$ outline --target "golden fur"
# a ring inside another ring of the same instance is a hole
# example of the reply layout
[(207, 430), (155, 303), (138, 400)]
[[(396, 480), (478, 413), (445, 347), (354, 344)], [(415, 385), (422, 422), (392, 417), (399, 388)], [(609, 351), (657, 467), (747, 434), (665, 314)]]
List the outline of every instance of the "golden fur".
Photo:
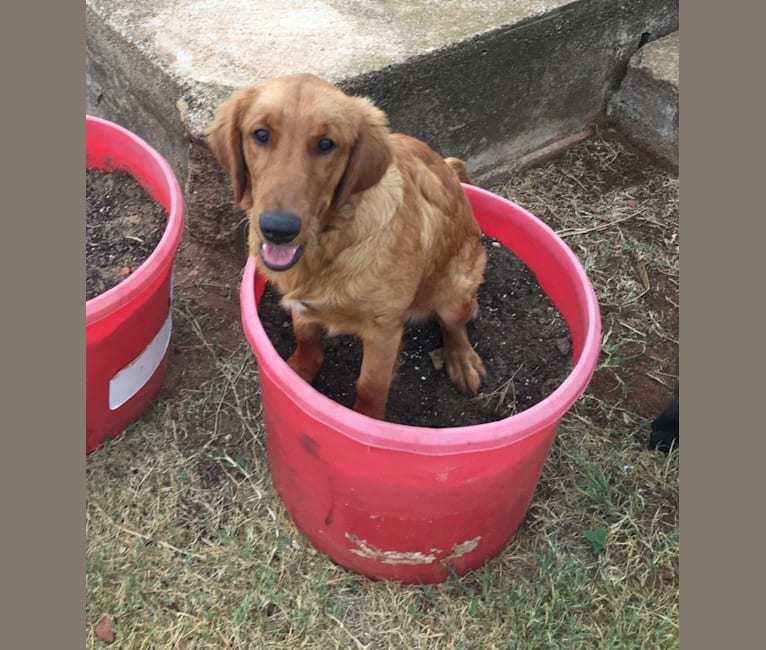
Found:
[[(236, 203), (250, 215), (249, 248), (260, 270), (282, 295), (282, 304), (291, 311), (298, 346), (287, 362), (305, 381), (312, 382), (323, 361), (322, 335), (353, 334), (363, 341), (363, 361), (356, 387), (355, 410), (383, 420), (391, 381), (395, 373), (404, 324), (409, 319), (437, 318), (443, 332), (445, 365), (452, 380), (460, 391), (475, 395), (486, 370), (469, 342), (464, 324), (477, 314), (476, 291), (483, 280), (486, 258), (478, 227), (459, 181), (469, 182), (463, 162), (456, 158), (443, 159), (420, 140), (389, 132), (386, 115), (367, 99), (348, 96), (335, 86), (312, 75), (300, 74), (272, 79), (237, 91), (220, 106), (207, 135), (211, 151), (230, 175)], [(266, 240), (264, 214), (277, 211), (268, 223), (281, 228), (285, 218), (299, 229), (290, 242)]]

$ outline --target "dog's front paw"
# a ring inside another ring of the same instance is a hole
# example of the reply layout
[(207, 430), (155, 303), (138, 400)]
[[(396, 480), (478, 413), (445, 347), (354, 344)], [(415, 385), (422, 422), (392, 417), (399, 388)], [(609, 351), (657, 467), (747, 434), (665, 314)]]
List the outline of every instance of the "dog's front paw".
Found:
[(309, 384), (313, 383), (316, 376), (323, 363), (323, 355), (311, 354), (301, 354), (298, 350), (287, 359), (288, 366)]
[(461, 350), (444, 350), (444, 360), (447, 371), (452, 381), (461, 393), (474, 396), (478, 391), (481, 381), (487, 375), (484, 365), (478, 354), (471, 347)]

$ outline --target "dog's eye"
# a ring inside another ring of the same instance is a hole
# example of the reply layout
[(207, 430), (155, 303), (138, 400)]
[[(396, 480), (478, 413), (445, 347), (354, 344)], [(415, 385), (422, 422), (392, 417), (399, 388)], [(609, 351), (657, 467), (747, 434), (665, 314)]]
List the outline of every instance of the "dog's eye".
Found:
[(328, 138), (323, 138), (318, 141), (317, 148), (320, 153), (327, 153), (332, 150), (335, 146), (335, 142)]
[(269, 139), (269, 130), (262, 128), (254, 131), (252, 135), (256, 142), (263, 145), (268, 143)]

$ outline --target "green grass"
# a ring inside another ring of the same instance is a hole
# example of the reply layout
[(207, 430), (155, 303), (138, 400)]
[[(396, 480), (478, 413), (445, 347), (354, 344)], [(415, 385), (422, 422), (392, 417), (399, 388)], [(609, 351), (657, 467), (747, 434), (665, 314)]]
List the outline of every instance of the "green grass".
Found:
[[(644, 168), (616, 143), (596, 138), (573, 149), (560, 159), (519, 175), (498, 190), (524, 205), (561, 232), (586, 266), (602, 305), (605, 335), (599, 369), (626, 388), (608, 397), (593, 386), (563, 419), (523, 525), (504, 550), (484, 566), (462, 577), (450, 576), (443, 584), (422, 586), (372, 581), (342, 569), (314, 550), (292, 523), (272, 485), (264, 443), (256, 364), (246, 344), (231, 347), (220, 335), (228, 327), (218, 308), (199, 302), (191, 284), (176, 287), (174, 333), (183, 344), (182, 359), (195, 373), (157, 400), (136, 425), (89, 456), (86, 467), (86, 624), (88, 648), (106, 647), (95, 638), (93, 627), (104, 614), (113, 617), (117, 648), (227, 648), (512, 649), (677, 648), (679, 576), (678, 453), (667, 455), (645, 450), (649, 419), (634, 399), (641, 373), (651, 372), (660, 380), (662, 367), (646, 365), (661, 343), (670, 351), (677, 345), (677, 320), (673, 320), (678, 268), (677, 208), (676, 180), (660, 170)], [(636, 270), (637, 254), (652, 281), (647, 293)], [(236, 292), (222, 284), (222, 304), (236, 305)]]

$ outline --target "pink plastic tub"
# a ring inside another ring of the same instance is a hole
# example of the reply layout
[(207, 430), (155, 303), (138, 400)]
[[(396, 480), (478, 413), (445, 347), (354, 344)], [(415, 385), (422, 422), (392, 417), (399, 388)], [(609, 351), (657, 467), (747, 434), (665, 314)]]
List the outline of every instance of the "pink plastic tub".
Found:
[(482, 230), (512, 250), (535, 274), (540, 285), (564, 316), (572, 337), (574, 365), (572, 372), (549, 397), (527, 410), (497, 422), (457, 428), (418, 428), (373, 420), (331, 401), (300, 379), (277, 354), (264, 331), (256, 309), (265, 284), (251, 257), (245, 267), (241, 289), (241, 306), (244, 329), (259, 363), (268, 453), (273, 481), (290, 515), (314, 546), (342, 566), (371, 577), (419, 583), (444, 581), (451, 569), (462, 575), (497, 554), (517, 531), (527, 510), (562, 416), (585, 390), (592, 376), (600, 349), (600, 318), (596, 295), (580, 263), (565, 243), (547, 226), (524, 209), (503, 198), (473, 186), (464, 186)]
[(126, 171), (132, 175), (152, 197), (164, 207), (168, 215), (167, 227), (157, 247), (143, 264), (117, 286), (86, 302), (86, 454), (98, 447), (106, 437), (118, 436), (127, 425), (143, 413), (157, 394), (165, 374), (168, 347), (172, 325), (170, 308), (172, 263), (183, 229), (183, 199), (177, 179), (167, 161), (143, 140), (131, 132), (111, 122), (86, 115), (86, 168)]

